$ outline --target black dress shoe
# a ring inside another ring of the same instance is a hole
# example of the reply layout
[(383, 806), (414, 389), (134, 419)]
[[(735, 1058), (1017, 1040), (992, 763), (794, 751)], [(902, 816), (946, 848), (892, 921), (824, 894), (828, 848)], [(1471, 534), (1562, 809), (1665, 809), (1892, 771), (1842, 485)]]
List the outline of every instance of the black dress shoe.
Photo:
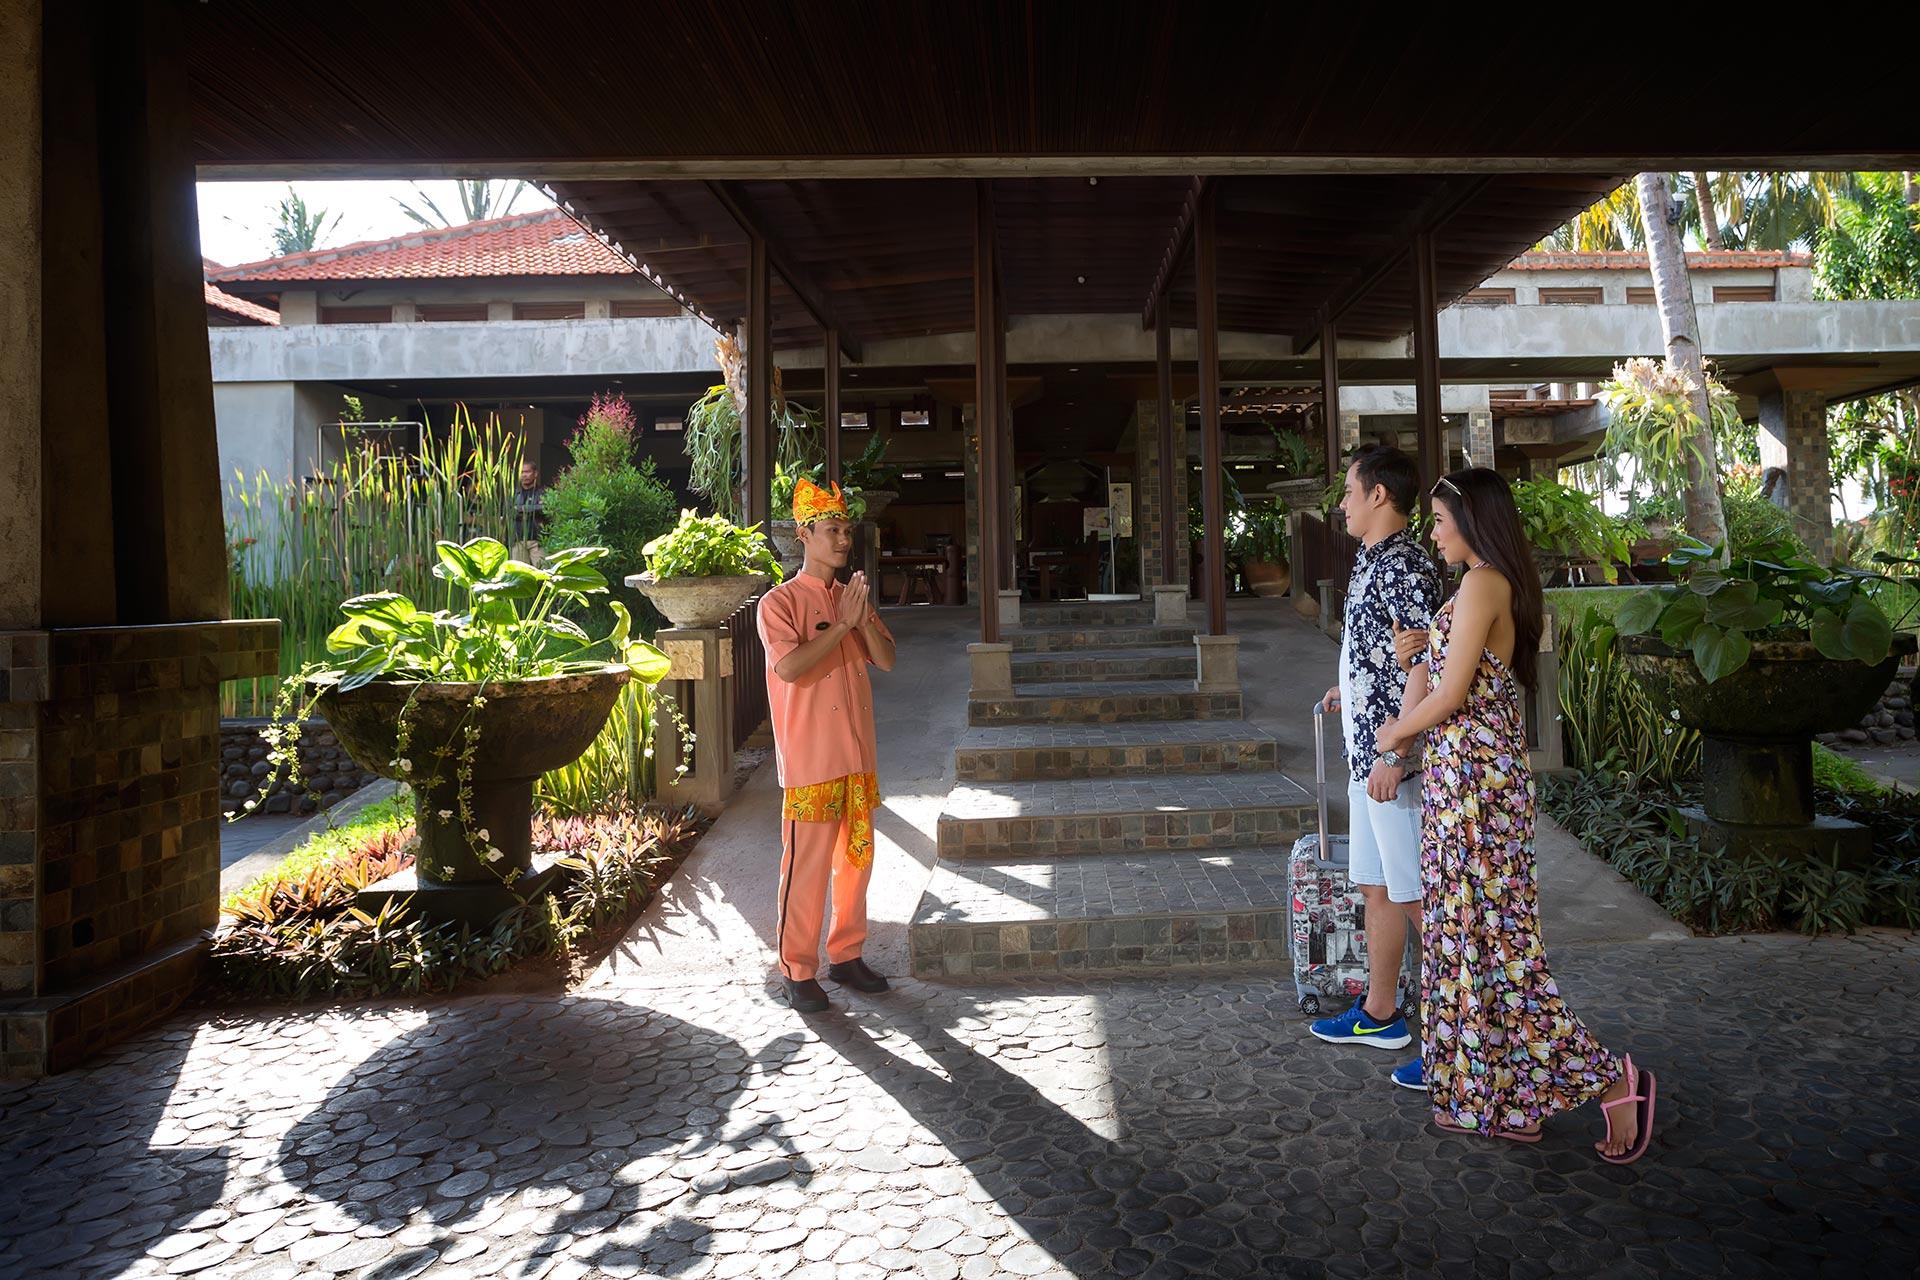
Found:
[(829, 965), (829, 976), (838, 983), (864, 993), (875, 993), (887, 991), (889, 987), (888, 981), (868, 966), (863, 958), (856, 958), (851, 961)]
[(829, 1008), (829, 1001), (824, 991), (815, 979), (800, 981), (786, 980), (786, 987), (789, 997), (790, 1006), (794, 1011), (804, 1013), (822, 1012)]

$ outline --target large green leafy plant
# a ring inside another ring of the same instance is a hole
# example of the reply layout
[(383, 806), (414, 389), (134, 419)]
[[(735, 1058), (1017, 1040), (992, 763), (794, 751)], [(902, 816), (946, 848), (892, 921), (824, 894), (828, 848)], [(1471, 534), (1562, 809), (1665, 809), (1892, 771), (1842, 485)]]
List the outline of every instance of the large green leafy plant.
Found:
[(1754, 640), (1811, 640), (1824, 657), (1878, 664), (1890, 653), (1893, 631), (1889, 618), (1872, 597), (1872, 587), (1888, 580), (1882, 575), (1852, 570), (1829, 570), (1794, 554), (1787, 543), (1757, 545), (1722, 566), (1722, 550), (1688, 538), (1667, 558), (1681, 582), (1648, 590), (1623, 605), (1615, 621), (1622, 636), (1655, 633), (1671, 648), (1690, 652), (1701, 675), (1711, 684), (1746, 665)]
[(777, 583), (784, 575), (758, 525), (741, 527), (721, 516), (702, 516), (688, 508), (673, 529), (648, 543), (644, 550), (648, 566), (658, 580), (681, 578), (767, 574)]
[[(683, 446), (690, 464), (689, 487), (709, 500), (717, 513), (732, 521), (741, 518), (740, 490), (743, 482), (742, 427), (747, 398), (743, 352), (736, 340), (723, 334), (714, 345), (723, 375), (723, 384), (714, 386), (688, 410), (684, 422)], [(773, 370), (771, 415), (774, 432), (774, 463), (789, 472), (820, 463), (824, 457), (820, 416), (784, 396), (780, 369)]]
[(842, 481), (849, 487), (872, 492), (897, 492), (903, 478), (903, 469), (885, 461), (891, 438), (875, 432), (859, 456), (844, 463), (842, 469)]
[(1274, 428), (1273, 433), (1276, 444), (1276, 460), (1283, 479), (1292, 480), (1316, 478), (1325, 473), (1325, 457), (1323, 449), (1293, 430)]
[(1512, 489), (1527, 541), (1539, 553), (1598, 561), (1609, 583), (1617, 579), (1617, 564), (1631, 558), (1629, 530), (1623, 522), (1605, 513), (1590, 494), (1551, 480), (1518, 481)]

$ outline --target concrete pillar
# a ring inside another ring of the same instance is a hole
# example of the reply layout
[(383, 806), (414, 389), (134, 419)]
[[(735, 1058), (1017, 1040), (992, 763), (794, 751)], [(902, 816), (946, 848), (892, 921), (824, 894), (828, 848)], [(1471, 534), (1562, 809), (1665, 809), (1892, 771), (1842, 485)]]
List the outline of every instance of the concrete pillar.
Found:
[(1493, 421), (1489, 411), (1473, 411), (1466, 414), (1465, 451), (1468, 466), (1492, 468), (1494, 464), (1494, 442)]
[[(657, 633), (655, 643), (670, 660), (668, 693), (692, 728), (694, 741), (685, 741), (673, 716), (663, 714), (657, 723), (656, 786), (662, 800), (693, 805), (712, 816), (720, 812), (732, 792), (733, 745), (728, 685), (733, 675), (731, 637), (727, 626), (712, 628), (664, 628)], [(680, 774), (681, 763), (688, 762), (687, 772)]]
[(1204, 693), (1219, 692), (1238, 692), (1241, 686), (1238, 675), (1237, 656), (1239, 637), (1232, 635), (1199, 634), (1195, 636), (1197, 663), (1196, 691)]
[(1185, 624), (1190, 590), (1189, 583), (1183, 581), (1178, 583), (1158, 584), (1151, 587), (1151, 594), (1154, 605), (1154, 624), (1163, 626)]
[(1760, 447), (1762, 467), (1783, 467), (1787, 482), (1787, 508), (1793, 519), (1793, 526), (1818, 561), (1826, 561), (1832, 554), (1832, 485), (1825, 397), (1817, 390), (1782, 388), (1760, 394)]
[(976, 699), (1006, 697), (1012, 695), (1013, 687), (1011, 669), (1012, 644), (1004, 642), (991, 643), (975, 642), (967, 645), (970, 669), (970, 681), (969, 696)]
[[(1136, 446), (1137, 468), (1134, 488), (1137, 517), (1135, 531), (1143, 563), (1143, 583), (1149, 587), (1164, 583), (1162, 552), (1163, 539), (1174, 538), (1178, 584), (1186, 588), (1190, 580), (1190, 550), (1187, 528), (1188, 470), (1185, 457), (1172, 459), (1175, 501), (1172, 512), (1162, 512), (1159, 487), (1162, 462), (1159, 456), (1158, 402), (1145, 399), (1136, 403)], [(1176, 431), (1175, 440), (1185, 440), (1186, 433)]]

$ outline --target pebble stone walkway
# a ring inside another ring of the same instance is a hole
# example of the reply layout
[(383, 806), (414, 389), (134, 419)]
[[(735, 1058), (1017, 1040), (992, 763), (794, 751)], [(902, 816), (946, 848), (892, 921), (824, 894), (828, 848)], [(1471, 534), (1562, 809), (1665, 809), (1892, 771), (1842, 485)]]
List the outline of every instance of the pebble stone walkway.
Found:
[(481, 996), (425, 1005), (181, 1015), (74, 1073), (0, 1090), (0, 1276), (61, 1276), (630, 1277), (927, 1278), (1443, 1274), (1453, 1277), (1914, 1274), (1920, 1241), (1920, 1106), (1910, 1076), (1920, 1051), (1914, 936), (1878, 931), (1850, 939), (1756, 938), (1561, 948), (1554, 959), (1569, 996), (1602, 1038), (1660, 1069), (1663, 1120), (1653, 1153), (1634, 1169), (1606, 1167), (1590, 1151), (1593, 1115), (1559, 1117), (1535, 1148), (1446, 1137), (1425, 1125), (1422, 1098), (1384, 1083), (1399, 1054), (1321, 1045), (1306, 1035), (1288, 982), (1269, 973), (1027, 980), (965, 990), (912, 981), (803, 1020), (751, 983), (566, 997)]

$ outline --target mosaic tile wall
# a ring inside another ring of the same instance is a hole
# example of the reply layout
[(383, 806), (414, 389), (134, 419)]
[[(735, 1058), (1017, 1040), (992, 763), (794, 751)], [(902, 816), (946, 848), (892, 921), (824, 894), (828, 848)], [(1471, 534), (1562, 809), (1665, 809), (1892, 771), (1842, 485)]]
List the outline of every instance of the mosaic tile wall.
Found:
[(0, 996), (34, 994), (38, 923), (36, 875), (38, 837), (39, 707), (49, 688), (49, 642), (45, 632), (0, 633)]
[[(1187, 532), (1187, 511), (1188, 467), (1177, 464), (1174, 475), (1174, 509), (1170, 514), (1160, 511), (1159, 476), (1158, 404), (1154, 401), (1137, 402), (1137, 489), (1138, 525), (1145, 580), (1149, 586), (1161, 583), (1161, 538), (1171, 535), (1176, 541), (1176, 583), (1189, 583), (1191, 547)], [(1184, 438), (1184, 430), (1176, 438)]]
[[(10, 755), (0, 788), (26, 791), (7, 800), (3, 883), (29, 892), (0, 906), (6, 958), (20, 959), (22, 931), (34, 942), (23, 954), (30, 982), (23, 984), (18, 964), (6, 966), (7, 993), (28, 999), (0, 1002), (7, 1071), (58, 1069), (178, 1003), (190, 987), (201, 940), (217, 919), (219, 863), (220, 680), (277, 672), (279, 623), (256, 621), (59, 630), (6, 639), (10, 658), (4, 751), (31, 750), (27, 772)], [(41, 693), (36, 703), (24, 700), (22, 688)], [(44, 666), (18, 663), (45, 653)]]

